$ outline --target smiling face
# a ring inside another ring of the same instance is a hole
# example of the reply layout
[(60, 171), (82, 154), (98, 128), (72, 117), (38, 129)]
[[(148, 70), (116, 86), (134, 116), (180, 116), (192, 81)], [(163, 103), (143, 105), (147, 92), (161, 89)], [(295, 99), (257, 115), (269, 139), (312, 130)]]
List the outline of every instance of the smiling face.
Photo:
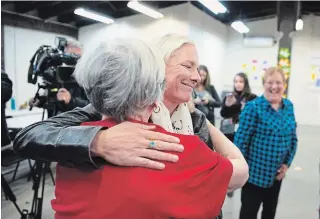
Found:
[(272, 103), (276, 104), (281, 103), (285, 88), (284, 83), (285, 83), (284, 78), (282, 74), (278, 72), (274, 72), (266, 77), (264, 81), (264, 95), (269, 102)]
[(189, 101), (194, 87), (199, 83), (201, 79), (199, 74), (197, 70), (199, 64), (198, 59), (198, 54), (195, 46), (189, 43), (185, 43), (180, 48), (173, 52), (166, 64), (166, 89), (164, 95), (165, 100), (178, 105), (178, 104), (185, 103)]

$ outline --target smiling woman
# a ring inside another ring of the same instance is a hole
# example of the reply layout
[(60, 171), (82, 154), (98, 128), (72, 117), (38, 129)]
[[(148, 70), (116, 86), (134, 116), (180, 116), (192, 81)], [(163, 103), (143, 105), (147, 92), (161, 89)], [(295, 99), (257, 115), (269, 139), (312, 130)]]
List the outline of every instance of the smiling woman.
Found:
[(257, 214), (261, 204), (263, 204), (262, 218), (272, 219), (275, 217), (279, 193), (280, 193), (281, 183), (285, 176), (287, 171), (291, 164), (296, 152), (297, 146), (296, 124), (293, 106), (289, 99), (283, 98), (285, 80), (285, 76), (283, 70), (276, 67), (272, 67), (267, 70), (263, 76), (264, 94), (248, 103), (246, 105), (240, 117), (239, 127), (235, 137), (235, 143), (240, 149), (247, 161), (249, 166), (249, 180), (243, 188), (241, 195), (241, 200), (242, 204), (240, 214), (240, 219), (252, 219), (257, 218)]

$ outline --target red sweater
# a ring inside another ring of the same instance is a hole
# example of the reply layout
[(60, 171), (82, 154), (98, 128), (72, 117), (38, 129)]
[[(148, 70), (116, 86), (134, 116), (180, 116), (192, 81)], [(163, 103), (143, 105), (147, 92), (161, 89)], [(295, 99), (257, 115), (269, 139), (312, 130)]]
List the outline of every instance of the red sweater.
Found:
[[(94, 171), (86, 172), (57, 165), (55, 199), (52, 200), (52, 207), (56, 211), (55, 218), (58, 219), (167, 219), (171, 218), (196, 219), (211, 219), (218, 215), (224, 201), (227, 189), (233, 171), (231, 162), (221, 156), (217, 153), (212, 151), (196, 136), (184, 135), (169, 133), (161, 127), (157, 126), (156, 131), (178, 137), (181, 143), (185, 148), (184, 152), (178, 154), (180, 160), (176, 163), (166, 163), (166, 168), (160, 171), (145, 168), (133, 167), (122, 167), (110, 165), (106, 165), (99, 169)], [(111, 127), (117, 124), (110, 120), (104, 120), (102, 121), (85, 123), (82, 125)]]

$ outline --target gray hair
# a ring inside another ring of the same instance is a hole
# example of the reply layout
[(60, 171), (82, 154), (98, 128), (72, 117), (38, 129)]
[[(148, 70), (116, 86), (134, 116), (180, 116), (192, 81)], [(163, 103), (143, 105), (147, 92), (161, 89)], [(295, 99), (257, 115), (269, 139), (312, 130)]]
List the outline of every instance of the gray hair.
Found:
[(180, 48), (182, 45), (187, 44), (191, 44), (195, 45), (194, 44), (191, 40), (190, 41), (187, 37), (175, 34), (166, 34), (158, 40), (157, 45), (159, 48), (165, 62), (166, 63), (176, 50)]
[(156, 53), (154, 49), (140, 40), (132, 38), (118, 38), (110, 40), (104, 38), (90, 52), (85, 52), (77, 64), (74, 74), (75, 78), (79, 85), (83, 87), (92, 105), (102, 114), (111, 117), (117, 121), (123, 121), (127, 119), (131, 116), (136, 115), (147, 107), (157, 101), (161, 101), (164, 89), (165, 69), (163, 58), (160, 54)]

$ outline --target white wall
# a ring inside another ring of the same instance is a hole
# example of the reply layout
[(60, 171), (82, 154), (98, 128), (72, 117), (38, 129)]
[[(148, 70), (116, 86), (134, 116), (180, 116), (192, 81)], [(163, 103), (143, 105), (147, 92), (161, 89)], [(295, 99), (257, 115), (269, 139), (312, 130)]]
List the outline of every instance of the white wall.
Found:
[[(312, 56), (317, 56), (319, 60), (318, 63), (320, 69), (320, 17), (310, 16), (303, 18), (304, 24), (304, 29), (300, 32), (296, 32), (293, 37), (292, 54), (292, 61), (291, 59), (292, 67), (291, 76), (289, 84), (289, 97), (294, 103), (297, 120), (300, 124), (320, 125), (320, 88), (316, 88), (313, 85), (314, 81), (312, 81), (311, 72), (311, 60)], [(320, 78), (319, 72), (318, 77)]]
[(34, 96), (38, 86), (27, 83), (27, 73), (29, 68), (30, 60), (38, 48), (42, 45), (49, 45), (54, 46), (55, 38), (57, 36), (64, 36), (57, 34), (27, 29), (14, 27), (10, 26), (4, 26), (4, 42), (5, 70), (8, 75), (13, 82), (13, 96), (16, 100), (16, 108), (18, 109), (20, 104), (22, 104), (30, 98)]
[[(232, 90), (233, 86), (233, 79), (236, 73), (245, 71), (242, 66), (246, 63), (248, 71), (250, 68), (250, 73), (248, 76), (251, 87), (253, 91), (257, 94), (262, 94), (262, 87), (261, 78), (256, 78), (261, 75), (261, 71), (264, 67), (269, 66), (275, 66), (277, 62), (278, 44), (277, 44), (270, 48), (247, 48), (243, 46), (243, 35), (237, 32), (232, 28), (228, 26), (228, 41), (226, 49), (226, 55), (224, 58), (224, 67), (222, 72), (224, 89), (228, 90)], [(246, 23), (250, 30), (249, 36), (275, 36), (277, 27), (277, 18), (263, 20), (250, 22)], [(256, 68), (255, 72), (251, 69), (255, 66)], [(262, 64), (265, 60), (268, 64)], [(257, 63), (252, 62), (256, 59)]]

